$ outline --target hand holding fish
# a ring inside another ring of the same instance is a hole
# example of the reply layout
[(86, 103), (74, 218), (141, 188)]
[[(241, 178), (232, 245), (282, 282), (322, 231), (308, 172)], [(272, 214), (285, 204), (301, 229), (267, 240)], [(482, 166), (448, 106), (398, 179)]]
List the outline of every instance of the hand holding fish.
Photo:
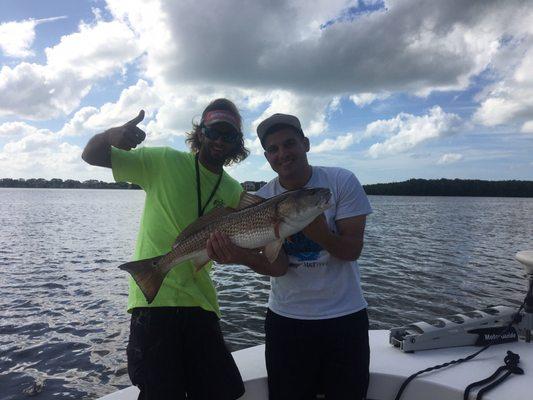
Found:
[(324, 240), (330, 232), (324, 213), (322, 213), (313, 220), (309, 225), (305, 227), (302, 231), (306, 237), (319, 244), (322, 245)]
[(117, 148), (125, 150), (130, 150), (137, 147), (146, 137), (146, 133), (136, 126), (144, 119), (145, 112), (142, 109), (137, 116), (133, 119), (121, 126), (108, 129), (107, 132), (109, 144)]
[(225, 233), (215, 231), (210, 237), (207, 242), (206, 249), (210, 259), (220, 264), (235, 264), (247, 266), (259, 274), (270, 276), (280, 276), (286, 273), (288, 265), (288, 260), (284, 251), (280, 249), (277, 259), (271, 263), (262, 252), (260, 248), (256, 249), (245, 248), (235, 245)]
[(218, 231), (214, 231), (210, 236), (207, 242), (206, 248), (208, 257), (212, 260), (220, 264), (242, 264), (246, 258), (246, 252), (251, 250), (242, 248), (235, 245), (227, 235)]

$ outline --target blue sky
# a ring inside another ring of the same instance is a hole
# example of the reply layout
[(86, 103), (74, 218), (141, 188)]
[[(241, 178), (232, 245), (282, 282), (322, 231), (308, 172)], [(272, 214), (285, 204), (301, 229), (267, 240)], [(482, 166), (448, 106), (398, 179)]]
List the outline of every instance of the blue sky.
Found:
[(146, 146), (169, 146), (185, 151), (184, 134), (208, 103), (216, 97), (230, 97), (242, 112), (250, 158), (229, 170), (239, 180), (268, 180), (273, 177), (255, 135), (256, 125), (275, 111), (298, 115), (312, 144), (309, 158), (312, 164), (342, 166), (353, 171), (364, 184), (419, 178), (533, 179), (533, 7), (525, 1), (348, 1), (344, 0), (300, 1), (258, 2), (228, 1), (177, 2), (166, 0), (49, 1), (3, 0), (0, 18), (0, 177), (25, 178), (99, 179), (112, 182), (110, 171), (85, 165), (80, 158), (83, 147), (92, 135), (132, 119), (142, 107), (148, 113), (141, 127), (147, 131)]

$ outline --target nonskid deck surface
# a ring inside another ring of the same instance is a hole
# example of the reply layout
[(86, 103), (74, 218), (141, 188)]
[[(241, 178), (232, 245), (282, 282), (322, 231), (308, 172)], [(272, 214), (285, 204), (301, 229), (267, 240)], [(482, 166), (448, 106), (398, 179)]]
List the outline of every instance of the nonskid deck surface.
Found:
[[(484, 395), (484, 400), (531, 400), (533, 391), (533, 343), (519, 342), (495, 345), (470, 361), (419, 376), (408, 385), (402, 396), (402, 400), (426, 400), (430, 398), (437, 398), (443, 400), (461, 400), (467, 384), (486, 378), (501, 366), (508, 349), (520, 355), (520, 366), (525, 372), (523, 376), (512, 375), (500, 385)], [(371, 330), (370, 335), (371, 357), (370, 371), (371, 375), (368, 398), (378, 400), (392, 400), (405, 378), (420, 370), (467, 356), (477, 351), (479, 347), (462, 347), (423, 351), (412, 353), (404, 353), (389, 344), (389, 330)], [(264, 360), (264, 344), (232, 353), (245, 381), (246, 392), (241, 400), (267, 400), (266, 370)], [(130, 387), (100, 398), (100, 400), (136, 400), (138, 392), (137, 388)], [(475, 399), (475, 391), (470, 396)]]

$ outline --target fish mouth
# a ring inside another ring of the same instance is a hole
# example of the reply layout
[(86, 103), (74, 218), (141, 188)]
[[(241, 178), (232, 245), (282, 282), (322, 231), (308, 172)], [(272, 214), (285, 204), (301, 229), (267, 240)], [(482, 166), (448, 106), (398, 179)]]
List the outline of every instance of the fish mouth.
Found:
[(323, 210), (329, 209), (328, 208), (332, 205), (330, 202), (330, 201), (332, 194), (330, 190), (328, 189), (326, 189), (327, 192), (323, 194), (322, 195), (320, 200), (319, 201), (319, 207)]
[(330, 207), (331, 206), (330, 201), (332, 194), (330, 190), (326, 188), (314, 188), (312, 193), (316, 196), (316, 200), (315, 204), (319, 209), (324, 210)]

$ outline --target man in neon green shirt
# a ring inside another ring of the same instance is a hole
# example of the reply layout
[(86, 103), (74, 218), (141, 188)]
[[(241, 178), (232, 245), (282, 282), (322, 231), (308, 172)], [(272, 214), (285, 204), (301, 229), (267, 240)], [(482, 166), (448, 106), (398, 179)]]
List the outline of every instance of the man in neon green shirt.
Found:
[[(145, 139), (146, 135), (137, 125), (145, 117), (142, 109), (137, 117), (122, 126), (113, 128), (94, 136), (85, 147), (82, 157), (88, 164), (111, 168), (116, 181), (125, 181), (137, 184), (147, 193), (134, 255), (135, 260), (144, 259), (167, 253), (180, 232), (202, 215), (219, 206), (237, 207), (242, 189), (240, 184), (223, 171), (223, 166), (242, 161), (248, 154), (243, 141), (241, 117), (235, 105), (227, 99), (216, 99), (203, 110), (201, 122), (194, 125), (187, 139), (193, 153), (180, 152), (168, 147), (148, 147), (132, 150)], [(139, 399), (236, 399), (244, 393), (244, 387), (238, 369), (222, 338), (219, 323), (220, 312), (215, 289), (209, 273), (211, 268), (210, 264), (197, 272), (191, 262), (187, 262), (169, 272), (153, 302), (148, 304), (138, 286), (130, 276), (129, 281), (128, 311), (132, 313), (128, 349), (128, 371), (133, 384), (140, 388)]]

